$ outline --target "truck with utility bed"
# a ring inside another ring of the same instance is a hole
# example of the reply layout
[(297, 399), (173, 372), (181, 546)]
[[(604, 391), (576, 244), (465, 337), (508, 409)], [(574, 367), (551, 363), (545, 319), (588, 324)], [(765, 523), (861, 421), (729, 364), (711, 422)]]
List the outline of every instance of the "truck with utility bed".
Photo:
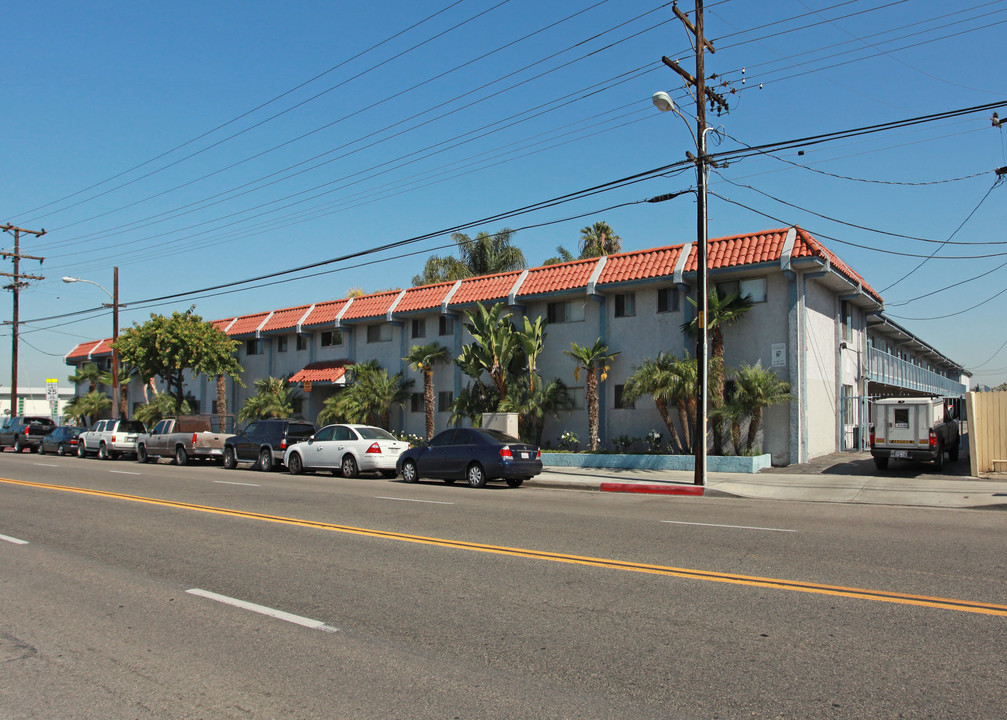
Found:
[(945, 453), (951, 463), (958, 461), (960, 449), (960, 430), (952, 406), (942, 398), (934, 397), (907, 398), (877, 399), (873, 405), (873, 420), (870, 437), (871, 453), (878, 470), (886, 470), (891, 459), (933, 462), (937, 470), (943, 470)]
[[(165, 418), (159, 421), (149, 433), (140, 436), (137, 440), (137, 461), (141, 463), (156, 461), (160, 457), (171, 457), (177, 465), (183, 466), (193, 459), (223, 461), (225, 443), (234, 434), (219, 431), (220, 420), (215, 416), (184, 416)], [(225, 416), (225, 426), (230, 419), (229, 416)]]

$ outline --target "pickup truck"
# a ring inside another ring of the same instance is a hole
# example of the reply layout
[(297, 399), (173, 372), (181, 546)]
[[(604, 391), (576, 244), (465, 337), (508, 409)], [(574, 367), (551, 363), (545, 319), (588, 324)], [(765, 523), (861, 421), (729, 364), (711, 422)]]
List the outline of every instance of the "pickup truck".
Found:
[(42, 438), (54, 429), (55, 424), (51, 418), (40, 416), (16, 416), (6, 418), (0, 428), (0, 453), (6, 447), (13, 447), (14, 452), (20, 453), (25, 447), (30, 450), (39, 448)]
[(83, 433), (78, 437), (77, 450), (78, 457), (85, 458), (91, 454), (96, 454), (98, 458), (104, 460), (115, 459), (124, 454), (134, 454), (136, 450), (136, 441), (139, 436), (147, 431), (145, 426), (142, 422), (130, 420), (107, 419), (98, 421), (90, 430)]
[(931, 461), (937, 470), (943, 470), (945, 452), (950, 462), (957, 462), (960, 450), (960, 432), (958, 422), (950, 405), (940, 398), (888, 398), (876, 400), (873, 407), (873, 421), (870, 434), (871, 453), (878, 470), (886, 470), (890, 460)]
[(234, 435), (229, 433), (217, 432), (213, 426), (218, 423), (218, 416), (181, 416), (163, 419), (147, 434), (141, 435), (137, 440), (137, 461), (141, 463), (155, 461), (160, 457), (171, 457), (177, 465), (184, 466), (192, 459), (223, 461), (224, 443)]

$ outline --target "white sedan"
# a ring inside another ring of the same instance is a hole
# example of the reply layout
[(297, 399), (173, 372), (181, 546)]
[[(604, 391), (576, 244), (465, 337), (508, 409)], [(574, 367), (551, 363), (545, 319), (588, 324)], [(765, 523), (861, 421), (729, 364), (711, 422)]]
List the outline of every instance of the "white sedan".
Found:
[(397, 439), (383, 428), (354, 424), (334, 424), (323, 427), (308, 439), (291, 446), (284, 452), (284, 463), (291, 474), (300, 474), (306, 471), (323, 470), (338, 471), (346, 478), (356, 477), (359, 472), (378, 471), (386, 478), (396, 477), (396, 461), (400, 454), (410, 447), (409, 443)]

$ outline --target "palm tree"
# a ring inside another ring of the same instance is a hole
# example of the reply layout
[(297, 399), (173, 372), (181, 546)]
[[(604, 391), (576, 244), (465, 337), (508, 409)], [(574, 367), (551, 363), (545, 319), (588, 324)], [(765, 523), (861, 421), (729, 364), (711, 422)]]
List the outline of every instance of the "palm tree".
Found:
[(177, 400), (173, 395), (166, 393), (158, 393), (151, 400), (137, 408), (134, 414), (134, 419), (145, 423), (148, 428), (152, 427), (163, 418), (183, 414), (191, 414), (191, 407), (185, 399), (179, 404)]
[(254, 383), (256, 394), (248, 399), (237, 416), (238, 420), (243, 422), (251, 420), (272, 417), (288, 417), (293, 413), (296, 396), (296, 391), (290, 387), (287, 379), (273, 377), (259, 378)]
[(433, 437), (435, 429), (434, 417), (435, 409), (435, 394), (433, 380), (434, 365), (448, 361), (448, 349), (435, 342), (424, 345), (413, 345), (405, 359), (414, 369), (423, 372), (426, 438), (429, 440)]
[(426, 260), (423, 273), (413, 277), (412, 281), (414, 286), (524, 269), (527, 265), (522, 251), (512, 244), (513, 230), (506, 228), (492, 235), (481, 231), (474, 239), (463, 233), (453, 233), (452, 239), (458, 247), (459, 259), (452, 256), (442, 257), (433, 254)]
[[(648, 358), (627, 378), (623, 392), (624, 400), (632, 401), (644, 394), (651, 395), (660, 416), (668, 429), (675, 452), (679, 454), (685, 454), (692, 451), (690, 439), (690, 419), (689, 407), (695, 408), (695, 363), (687, 357), (683, 360), (669, 353), (661, 352), (654, 359)], [(683, 440), (674, 424), (670, 412), (671, 405), (677, 408), (684, 436)]]
[(81, 421), (83, 425), (89, 425), (101, 415), (103, 411), (111, 406), (111, 399), (101, 391), (93, 390), (86, 395), (74, 397), (64, 408), (64, 413)]
[(80, 366), (75, 374), (68, 377), (68, 380), (76, 384), (84, 382), (88, 382), (88, 392), (94, 392), (101, 381), (101, 372), (96, 363), (89, 362)]
[[(709, 359), (714, 368), (723, 370), (724, 364), (724, 342), (723, 327), (739, 322), (754, 305), (751, 296), (742, 297), (736, 292), (723, 296), (712, 287), (708, 295), (707, 310), (707, 331), (711, 333)], [(723, 372), (711, 372), (708, 379), (710, 404), (716, 409), (724, 404), (724, 391)], [(722, 454), (722, 422), (714, 413), (714, 454)], [(698, 319), (694, 318), (681, 326), (683, 330), (695, 337), (698, 332)], [(688, 301), (695, 307), (697, 303), (690, 297)]]
[(507, 399), (500, 404), (500, 410), (504, 412), (515, 412), (519, 414), (519, 425), (523, 439), (533, 442), (537, 445), (541, 445), (546, 415), (551, 415), (558, 419), (559, 412), (572, 410), (574, 406), (573, 396), (563, 381), (557, 378), (544, 383), (540, 380), (536, 383), (532, 382), (530, 376), (524, 376), (511, 385)]
[[(133, 367), (120, 363), (117, 376), (119, 387), (119, 417), (124, 418), (129, 418), (129, 385), (132, 379), (138, 375), (138, 371)], [(111, 386), (113, 383), (112, 372), (110, 370), (100, 372), (98, 382), (103, 385)]]
[(390, 414), (392, 405), (402, 406), (409, 397), (414, 382), (410, 380), (403, 380), (401, 372), (389, 377), (387, 372), (375, 359), (367, 362), (354, 365), (349, 368), (349, 377), (346, 387), (335, 395), (326, 400), (322, 411), (319, 415), (318, 422), (322, 424), (341, 419), (347, 422), (374, 423), (376, 418), (378, 424), (385, 429), (390, 429)]
[(533, 324), (525, 315), (523, 319), (523, 330), (518, 331), (518, 339), (525, 354), (526, 365), (528, 372), (527, 378), (530, 384), (530, 390), (534, 393), (537, 368), (537, 359), (544, 349), (544, 344), (547, 333), (545, 331), (546, 322), (542, 316), (537, 317)]
[(521, 339), (509, 319), (511, 313), (503, 314), (504, 307), (502, 303), (495, 304), (489, 309), (477, 302), (477, 311), (473, 313), (465, 312), (469, 322), (464, 325), (473, 338), (474, 342), (462, 348), (462, 352), (456, 362), (470, 377), (479, 380), (483, 371), (488, 374), (497, 393), (498, 399), (502, 401), (507, 395), (508, 369), (517, 352), (522, 348)]
[(542, 264), (545, 266), (569, 262), (577, 259), (572, 253), (563, 246), (561, 245), (556, 247), (557, 256), (546, 259)]
[(736, 388), (733, 399), (735, 405), (750, 417), (745, 452), (751, 454), (762, 419), (762, 409), (780, 403), (788, 402), (792, 399), (789, 383), (783, 381), (771, 370), (762, 368), (760, 362), (753, 365), (743, 364), (736, 372)]
[(585, 369), (587, 373), (586, 399), (588, 406), (588, 411), (590, 446), (591, 451), (597, 451), (599, 439), (598, 384), (606, 379), (611, 360), (621, 353), (608, 353), (608, 348), (599, 337), (593, 346), (587, 347), (571, 342), (571, 350), (563, 351), (577, 363), (575, 378), (579, 381), (581, 368)]
[(601, 221), (581, 229), (580, 246), (580, 258), (583, 259), (621, 252), (621, 239), (606, 222)]

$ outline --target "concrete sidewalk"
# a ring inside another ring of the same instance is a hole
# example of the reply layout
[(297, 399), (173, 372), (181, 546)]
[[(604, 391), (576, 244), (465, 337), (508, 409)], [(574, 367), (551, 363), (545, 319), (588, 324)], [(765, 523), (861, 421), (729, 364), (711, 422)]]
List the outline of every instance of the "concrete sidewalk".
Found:
[[(932, 477), (889, 475), (847, 475), (828, 472), (799, 472), (805, 468), (793, 467), (781, 472), (770, 470), (755, 474), (709, 473), (704, 495), (792, 501), (850, 503), (946, 508), (1007, 509), (1007, 476), (1001, 475), (993, 479), (956, 476)], [(699, 492), (693, 483), (693, 473), (685, 471), (629, 470), (549, 467), (525, 486), (617, 492), (634, 492), (685, 495)]]

